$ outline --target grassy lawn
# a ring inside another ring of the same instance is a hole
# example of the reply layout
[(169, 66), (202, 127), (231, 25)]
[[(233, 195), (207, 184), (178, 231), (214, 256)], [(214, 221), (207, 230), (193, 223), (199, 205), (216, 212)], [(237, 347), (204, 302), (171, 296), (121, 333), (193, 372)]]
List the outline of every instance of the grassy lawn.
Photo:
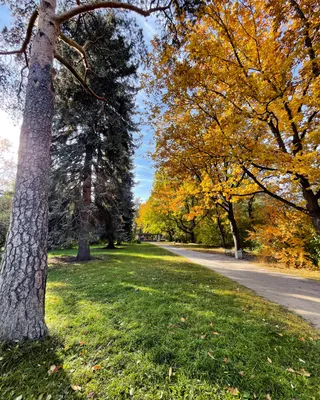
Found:
[[(273, 272), (279, 272), (300, 277), (303, 278), (315, 280), (320, 280), (320, 270), (315, 268), (314, 270), (309, 269), (305, 269), (289, 268), (279, 263), (273, 262), (268, 262), (262, 258), (252, 252), (247, 252), (244, 254), (244, 258), (246, 261), (253, 262), (257, 266), (263, 267), (268, 269)], [(166, 242), (165, 245), (167, 245), (196, 251), (205, 253), (214, 254), (225, 254), (225, 249), (221, 248), (211, 248), (207, 246), (198, 244), (194, 244), (190, 243), (186, 244), (169, 242)], [(230, 249), (227, 256), (233, 257)]]
[[(1, 345), (0, 350), (0, 400), (113, 399), (197, 399), (320, 400), (320, 334), (301, 319), (278, 306), (263, 300), (237, 284), (205, 268), (188, 263), (181, 258), (152, 245), (122, 245), (120, 249), (110, 251), (94, 248), (93, 255), (100, 258), (87, 263), (54, 263), (49, 270), (47, 298), (47, 322), (52, 337), (41, 342), (30, 344)], [(74, 255), (75, 251), (54, 252), (51, 256)]]

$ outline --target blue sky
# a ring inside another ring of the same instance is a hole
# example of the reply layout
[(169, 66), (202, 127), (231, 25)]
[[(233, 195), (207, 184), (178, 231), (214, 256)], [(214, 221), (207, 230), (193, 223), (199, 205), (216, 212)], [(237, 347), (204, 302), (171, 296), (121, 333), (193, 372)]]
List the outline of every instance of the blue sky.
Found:
[[(134, 190), (135, 197), (145, 200), (148, 198), (152, 185), (154, 171), (151, 162), (148, 158), (147, 153), (152, 149), (153, 143), (153, 135), (150, 129), (146, 125), (141, 125), (138, 135), (142, 135), (141, 145), (139, 149), (136, 150), (136, 154), (134, 158), (136, 182)], [(14, 125), (10, 119), (4, 112), (0, 110), (0, 126), (2, 127), (0, 136), (8, 138), (12, 144), (12, 149), (16, 154), (18, 150), (19, 134), (19, 127)], [(150, 41), (156, 33), (156, 26), (154, 17), (151, 16), (147, 18), (141, 16), (137, 16), (137, 21), (139, 25), (143, 30), (145, 41), (150, 50)], [(4, 26), (10, 24), (10, 14), (8, 8), (5, 6), (0, 6), (0, 29)], [(139, 111), (144, 111), (144, 101), (146, 94), (141, 91), (137, 97), (137, 104)]]

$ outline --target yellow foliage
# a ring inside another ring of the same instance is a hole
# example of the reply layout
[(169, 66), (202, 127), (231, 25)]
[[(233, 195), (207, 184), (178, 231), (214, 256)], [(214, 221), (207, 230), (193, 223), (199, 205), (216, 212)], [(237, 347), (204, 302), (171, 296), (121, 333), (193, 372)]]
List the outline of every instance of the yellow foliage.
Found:
[(286, 266), (299, 268), (306, 267), (314, 267), (311, 259), (306, 250), (306, 245), (312, 239), (314, 232), (308, 216), (284, 206), (278, 202), (269, 200), (265, 202), (263, 209), (263, 214), (259, 215), (260, 223), (255, 226), (255, 232), (250, 232), (250, 239), (258, 242), (261, 247), (261, 255), (267, 257), (271, 257), (275, 259)]

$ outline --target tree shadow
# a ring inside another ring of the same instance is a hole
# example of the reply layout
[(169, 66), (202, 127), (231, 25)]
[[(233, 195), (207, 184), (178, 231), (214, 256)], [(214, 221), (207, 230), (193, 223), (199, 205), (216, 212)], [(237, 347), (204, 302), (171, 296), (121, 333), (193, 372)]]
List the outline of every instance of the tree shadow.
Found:
[(69, 378), (63, 368), (63, 353), (64, 345), (56, 338), (52, 337), (48, 337), (40, 341), (32, 342), (10, 343), (0, 343), (0, 398), (8, 400), (19, 398), (28, 400), (35, 399), (79, 399), (78, 394), (74, 392), (71, 386)]
[[(299, 318), (284, 310), (279, 314), (279, 307), (262, 299), (257, 303), (256, 296), (237, 284), (203, 267), (188, 263), (179, 257), (157, 248), (146, 245), (140, 245), (135, 248), (135, 253), (114, 252), (106, 262), (94, 262), (68, 270), (61, 266), (61, 270), (50, 274), (51, 287), (50, 292), (62, 300), (62, 305), (54, 310), (62, 317), (70, 315), (81, 322), (77, 328), (73, 323), (73, 329), (85, 329), (92, 333), (96, 330), (99, 319), (99, 335), (95, 346), (102, 349), (103, 357), (108, 359), (108, 367), (113, 373), (121, 371), (118, 382), (123, 386), (123, 391), (111, 398), (126, 398), (131, 384), (138, 388), (147, 387), (159, 387), (172, 398), (182, 398), (193, 390), (196, 396), (211, 388), (221, 388), (236, 387), (251, 398), (255, 395), (262, 399), (268, 394), (277, 399), (301, 398), (310, 399), (307, 395), (303, 397), (305, 387), (314, 388), (319, 385), (315, 377), (320, 374), (320, 368), (317, 361), (320, 351), (312, 342), (298, 340), (304, 335), (310, 335), (309, 329)], [(287, 368), (300, 369), (299, 357), (305, 361), (311, 375), (306, 383), (306, 377), (288, 372)], [(147, 363), (149, 371), (141, 380), (140, 373), (133, 372), (140, 354)], [(173, 369), (175, 376), (168, 380), (169, 367)], [(67, 285), (58, 285), (65, 278), (69, 279)], [(161, 392), (155, 390), (154, 399)]]

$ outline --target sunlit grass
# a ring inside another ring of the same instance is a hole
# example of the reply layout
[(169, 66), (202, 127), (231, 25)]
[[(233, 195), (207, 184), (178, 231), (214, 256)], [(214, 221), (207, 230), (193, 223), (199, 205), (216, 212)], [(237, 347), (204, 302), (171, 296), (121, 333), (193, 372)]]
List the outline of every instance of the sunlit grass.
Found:
[[(52, 337), (40, 343), (7, 346), (3, 344), (0, 356), (0, 400), (13, 400), (22, 394), (23, 400), (46, 399), (51, 395), (51, 400), (60, 399), (178, 399), (266, 399), (268, 394), (272, 400), (320, 400), (320, 350), (319, 333), (302, 320), (279, 306), (263, 300), (237, 284), (207, 269), (194, 265), (155, 246), (143, 245), (126, 245), (113, 251), (94, 248), (93, 255), (98, 258), (88, 263), (62, 263), (55, 260), (49, 272), (47, 298), (47, 322)], [(73, 256), (74, 250), (54, 251), (51, 257)], [(52, 365), (61, 366), (54, 374), (47, 373)]]

